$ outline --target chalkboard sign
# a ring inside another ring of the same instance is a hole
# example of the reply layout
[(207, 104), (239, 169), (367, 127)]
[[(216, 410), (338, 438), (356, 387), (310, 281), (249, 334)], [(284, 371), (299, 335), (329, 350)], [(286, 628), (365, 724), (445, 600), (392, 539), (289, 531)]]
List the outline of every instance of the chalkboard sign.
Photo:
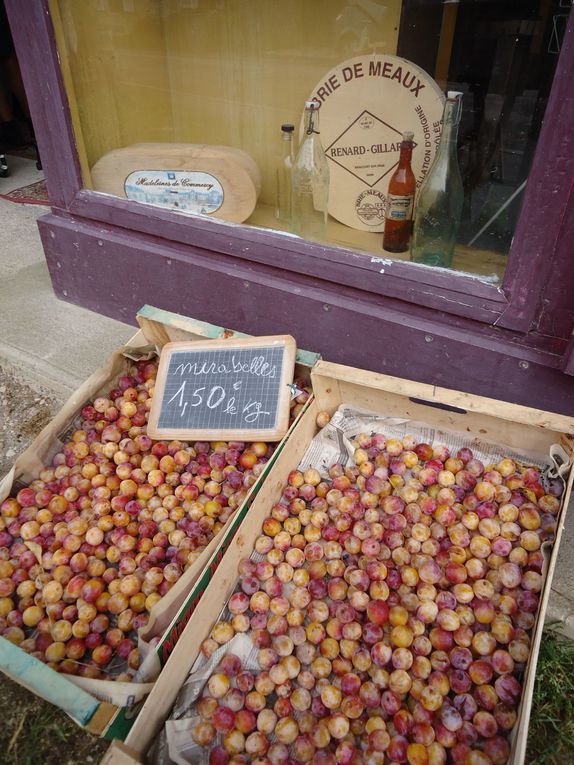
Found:
[(183, 439), (209, 440), (230, 439), (252, 441), (262, 440), (277, 441), (284, 436), (288, 428), (290, 393), (289, 386), (293, 379), (296, 347), (293, 337), (285, 335), (253, 338), (176, 342), (166, 344), (162, 349), (158, 373), (147, 430), (150, 437), (156, 439)]

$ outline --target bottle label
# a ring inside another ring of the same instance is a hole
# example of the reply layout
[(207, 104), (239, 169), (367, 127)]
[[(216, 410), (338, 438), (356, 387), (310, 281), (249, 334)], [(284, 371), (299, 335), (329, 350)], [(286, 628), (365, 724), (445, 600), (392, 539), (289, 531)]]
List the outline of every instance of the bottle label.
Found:
[(386, 218), (390, 220), (396, 221), (411, 220), (413, 208), (414, 194), (406, 195), (395, 195), (389, 194), (387, 198)]

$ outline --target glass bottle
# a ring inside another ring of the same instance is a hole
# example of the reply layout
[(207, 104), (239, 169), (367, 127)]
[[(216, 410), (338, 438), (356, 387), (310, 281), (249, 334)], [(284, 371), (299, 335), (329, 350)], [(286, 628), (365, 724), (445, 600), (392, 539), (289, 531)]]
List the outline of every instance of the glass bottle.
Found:
[(316, 100), (305, 101), (304, 134), (292, 171), (292, 212), (293, 230), (302, 237), (325, 242), (328, 210), (329, 180), (329, 169), (326, 156), (319, 137), (319, 116), (320, 102)]
[(415, 212), (414, 231), (411, 252), (411, 261), (447, 268), (451, 266), (461, 217), (463, 202), (463, 186), (457, 156), (457, 137), (462, 107), (462, 93), (449, 91), (444, 107), (440, 143), (435, 159), (419, 191)]
[(294, 159), (293, 137), (294, 124), (283, 124), (281, 127), (281, 152), (276, 169), (276, 218), (285, 223), (291, 223), (291, 176)]
[(413, 147), (413, 132), (404, 132), (401, 140), (399, 163), (389, 182), (383, 240), (383, 248), (390, 252), (398, 253), (408, 251), (412, 230), (413, 205), (416, 187), (415, 177), (412, 171), (411, 162)]

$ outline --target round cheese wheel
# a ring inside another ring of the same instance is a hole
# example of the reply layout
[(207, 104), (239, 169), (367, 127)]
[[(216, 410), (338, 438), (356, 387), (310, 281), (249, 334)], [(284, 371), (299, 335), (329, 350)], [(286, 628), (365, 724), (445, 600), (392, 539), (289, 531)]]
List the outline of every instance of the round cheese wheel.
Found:
[(402, 132), (414, 131), (412, 168), (419, 187), (429, 169), (436, 153), (440, 136), (444, 97), (436, 82), (422, 69), (408, 60), (390, 55), (370, 54), (346, 60), (325, 74), (309, 96), (320, 101), (320, 137), (330, 168), (329, 214), (341, 222), (355, 229), (377, 232), (384, 231), (386, 201), (389, 181), (398, 163)]
[(112, 151), (102, 157), (92, 168), (92, 182), (94, 190), (128, 198), (139, 202), (186, 213), (206, 215), (228, 221), (240, 223), (249, 218), (255, 208), (261, 184), (260, 174), (256, 164), (248, 154), (233, 147), (186, 144), (174, 144), (148, 143), (130, 146)]

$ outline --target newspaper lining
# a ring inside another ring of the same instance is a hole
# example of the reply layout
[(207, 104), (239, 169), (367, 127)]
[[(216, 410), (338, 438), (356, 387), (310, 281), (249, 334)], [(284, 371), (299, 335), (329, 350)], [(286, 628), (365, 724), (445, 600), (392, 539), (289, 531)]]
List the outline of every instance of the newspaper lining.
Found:
[(303, 470), (313, 467), (319, 470), (323, 478), (328, 477), (328, 470), (331, 465), (338, 463), (345, 465), (353, 464), (354, 447), (351, 441), (360, 433), (373, 433), (382, 430), (386, 436), (402, 440), (407, 434), (415, 437), (420, 442), (428, 443), (432, 446), (447, 445), (453, 452), (464, 447), (472, 448), (475, 457), (487, 464), (498, 461), (502, 456), (507, 456), (520, 463), (527, 463), (542, 468), (550, 468), (552, 463), (548, 456), (517, 451), (460, 432), (436, 429), (417, 421), (380, 415), (342, 404), (325, 427), (315, 436), (300, 463), (299, 469)]

